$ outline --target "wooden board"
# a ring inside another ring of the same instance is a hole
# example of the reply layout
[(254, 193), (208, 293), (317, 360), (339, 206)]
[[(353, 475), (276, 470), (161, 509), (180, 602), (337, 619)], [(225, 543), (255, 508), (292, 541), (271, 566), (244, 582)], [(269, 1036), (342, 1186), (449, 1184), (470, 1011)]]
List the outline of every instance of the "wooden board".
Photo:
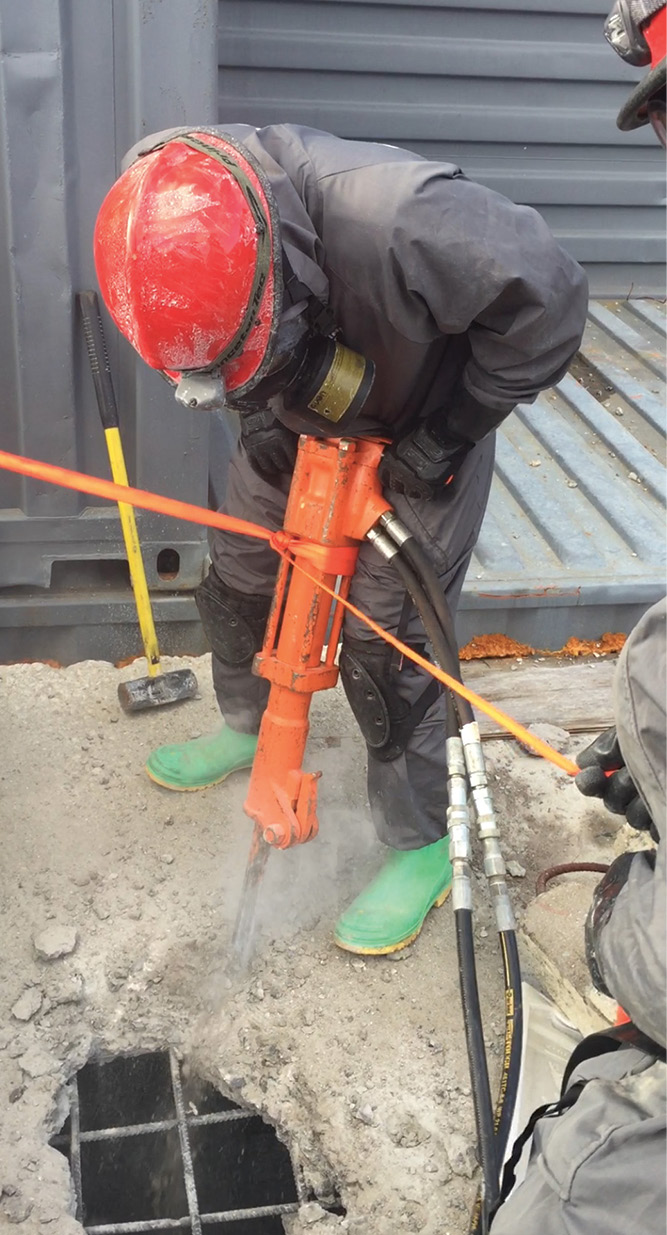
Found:
[[(535, 723), (549, 723), (576, 733), (602, 730), (612, 724), (612, 683), (616, 662), (615, 658), (555, 664), (536, 660), (495, 662), (470, 662), (462, 666), (463, 680), (471, 689), (499, 707), (525, 726)], [(476, 712), (482, 735), (487, 738), (504, 735), (495, 722)]]

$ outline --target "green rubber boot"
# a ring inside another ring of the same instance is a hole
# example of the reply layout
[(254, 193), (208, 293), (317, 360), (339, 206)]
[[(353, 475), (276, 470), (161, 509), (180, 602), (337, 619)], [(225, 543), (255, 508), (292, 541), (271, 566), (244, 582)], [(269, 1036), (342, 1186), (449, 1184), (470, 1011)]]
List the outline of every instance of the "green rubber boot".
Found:
[(449, 838), (445, 837), (429, 846), (409, 851), (392, 850), (380, 872), (341, 916), (335, 930), (334, 939), (339, 948), (362, 955), (381, 955), (397, 951), (409, 945), (418, 936), (430, 908), (443, 904), (451, 888), (452, 870), (449, 858)]
[(251, 768), (258, 740), (256, 735), (243, 734), (224, 726), (218, 734), (193, 739), (184, 743), (161, 746), (151, 753), (146, 764), (146, 770), (150, 778), (161, 786), (174, 791), (191, 791), (203, 789), (219, 783), (234, 771)]

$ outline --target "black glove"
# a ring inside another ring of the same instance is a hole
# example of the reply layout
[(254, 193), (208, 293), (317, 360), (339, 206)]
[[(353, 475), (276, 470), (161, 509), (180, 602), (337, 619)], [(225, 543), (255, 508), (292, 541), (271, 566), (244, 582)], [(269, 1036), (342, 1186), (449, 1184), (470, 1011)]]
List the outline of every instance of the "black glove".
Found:
[(600, 798), (611, 813), (624, 815), (628, 823), (636, 830), (648, 832), (657, 844), (659, 836), (644, 802), (641, 798), (626, 766), (619, 746), (616, 729), (610, 728), (600, 735), (577, 756), (577, 763), (582, 770), (575, 778), (575, 785), (584, 796)]
[(611, 917), (617, 897), (627, 881), (631, 864), (638, 854), (629, 852), (615, 859), (595, 889), (592, 902), (585, 925), (585, 948), (588, 967), (594, 985), (598, 991), (608, 996), (612, 995), (603, 978), (598, 960), (598, 950), (601, 933)]
[(385, 488), (411, 498), (430, 499), (443, 492), (446, 486), (452, 482), (463, 460), (475, 444), (435, 432), (427, 421), (398, 442), (392, 444), (385, 449), (379, 468), (380, 481)]
[(240, 417), (241, 427), (241, 440), (253, 469), (261, 475), (271, 479), (283, 474), (289, 474), (293, 471), (296, 459), (298, 443), (298, 436), (276, 419), (269, 408), (263, 408), (253, 411), (243, 412)]

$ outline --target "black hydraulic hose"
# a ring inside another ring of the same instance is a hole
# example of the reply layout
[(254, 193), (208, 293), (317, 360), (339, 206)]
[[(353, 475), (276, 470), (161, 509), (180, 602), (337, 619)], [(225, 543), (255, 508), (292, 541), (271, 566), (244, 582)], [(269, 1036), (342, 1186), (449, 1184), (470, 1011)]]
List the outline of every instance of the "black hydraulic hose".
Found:
[(489, 1215), (497, 1204), (499, 1192), (499, 1163), (497, 1158), (492, 1101), (481, 1014), (474, 948), (472, 911), (458, 908), (454, 913), (464, 1027), (469, 1063), (475, 1120), (484, 1185), (482, 1195), (474, 1219), (476, 1227), (485, 1235), (488, 1229)]
[[(483, 1033), (475, 959), (471, 910), (456, 909), (455, 920), (462, 1006), (480, 1161), (484, 1183), (482, 1206), (482, 1232), (487, 1230), (487, 1215), (497, 1202), (499, 1170), (495, 1146), (494, 1116)], [(446, 639), (425, 588), (399, 550), (392, 559), (395, 568), (416, 606), (435, 655), (442, 668), (453, 676), (458, 676), (458, 658)]]
[[(460, 681), (460, 669), (457, 641), (450, 609), (443, 591), (441, 581), (427, 555), (419, 543), (413, 536), (408, 536), (400, 547), (401, 554), (412, 567), (425, 590), (432, 606), (449, 649), (449, 664), (440, 666)], [(456, 704), (460, 724), (465, 724), (475, 720), (472, 707), (468, 700), (457, 695)]]
[[(505, 1156), (518, 1090), (522, 1048), (523, 1015), (520, 964), (515, 930), (500, 930), (499, 937), (503, 966), (505, 993), (505, 1038), (500, 1085), (494, 1115), (497, 1178)], [(440, 628), (440, 639), (434, 639), (434, 630), (427, 625), (422, 612), (422, 595), (408, 589), (418, 609), (437, 658), (450, 675), (460, 679), (458, 648), (450, 611), (439, 578), (422, 547), (394, 517), (384, 522), (387, 531), (399, 548), (400, 558), (393, 559), (398, 569), (398, 560), (407, 561), (417, 576), (417, 587), (424, 593)], [(477, 1202), (470, 1231), (476, 1234), (487, 1229), (488, 1208), (484, 1197), (484, 1204)], [(472, 709), (467, 701), (455, 697), (459, 722), (465, 724), (474, 719)], [(444, 638), (446, 649), (440, 646)]]
[[(498, 1166), (502, 1166), (511, 1126), (518, 1087), (521, 1060), (523, 1023), (520, 967), (516, 935), (515, 931), (500, 931), (499, 937), (503, 966), (505, 990), (505, 1039), (502, 1069), (495, 1118)], [(450, 664), (456, 658), (456, 677), (460, 676), (457, 645), (450, 610), (439, 579), (432, 564), (419, 543), (411, 535), (401, 543), (400, 551), (415, 569), (440, 622), (450, 647)], [(460, 701), (467, 708), (472, 721), (472, 709), (465, 699)]]
[[(499, 933), (505, 983), (505, 1038), (502, 1073), (494, 1116), (496, 1156), (500, 1177), (506, 1153), (518, 1088), (521, 1061), (523, 1017), (520, 968), (516, 935), (515, 931), (503, 931)], [(478, 1192), (469, 1227), (469, 1235), (486, 1235), (498, 1203), (499, 1195), (489, 1211), (480, 1192)]]
[[(453, 677), (459, 678), (458, 658), (452, 651), (441, 627), (429, 594), (416, 572), (403, 555), (403, 547), (397, 547), (396, 555), (392, 558), (392, 562), (406, 589), (413, 601), (421, 619), (423, 627), (430, 642), (437, 660), (443, 670)], [(457, 716), (459, 717), (458, 696), (453, 701)]]
[(499, 932), (505, 984), (505, 1038), (501, 1079), (495, 1113), (497, 1158), (500, 1170), (506, 1153), (519, 1084), (522, 1048), (523, 1014), (521, 975), (516, 931)]

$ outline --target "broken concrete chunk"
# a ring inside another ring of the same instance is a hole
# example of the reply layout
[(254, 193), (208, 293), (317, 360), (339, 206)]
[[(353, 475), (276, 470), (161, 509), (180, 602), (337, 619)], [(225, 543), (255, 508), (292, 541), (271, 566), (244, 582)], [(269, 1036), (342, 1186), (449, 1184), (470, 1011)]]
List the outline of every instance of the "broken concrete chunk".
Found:
[(477, 1161), (473, 1145), (462, 1134), (454, 1132), (445, 1138), (445, 1143), (447, 1155), (452, 1171), (456, 1175), (472, 1178), (477, 1167)]
[(386, 1128), (389, 1137), (395, 1145), (401, 1148), (411, 1148), (419, 1146), (429, 1139), (431, 1134), (419, 1121), (414, 1115), (408, 1112), (397, 1112), (387, 1120)]
[(33, 1079), (55, 1073), (59, 1068), (59, 1062), (54, 1056), (39, 1046), (31, 1046), (18, 1060), (19, 1066), (26, 1075)]
[(540, 979), (544, 982), (547, 991), (567, 1015), (572, 1016), (571, 1008), (563, 1003), (551, 981), (550, 972), (551, 968), (558, 977), (558, 985), (564, 982), (571, 985), (579, 996), (585, 996), (590, 984), (590, 978), (583, 944), (585, 923), (595, 882), (599, 876), (582, 874), (571, 875), (559, 882), (553, 883), (526, 908), (524, 929), (531, 942), (540, 950)]
[(373, 1124), (374, 1120), (373, 1115), (373, 1108), (368, 1104), (366, 1104), (355, 1110), (355, 1118), (359, 1121), (369, 1126)]
[(316, 1231), (317, 1235), (322, 1235), (326, 1232), (343, 1229), (347, 1230), (346, 1220), (342, 1217), (330, 1214), (316, 1202), (309, 1202), (300, 1206), (297, 1213), (284, 1218), (284, 1225), (287, 1235), (300, 1235), (304, 1232)]
[(5, 1187), (3, 1189), (0, 1201), (0, 1213), (12, 1224), (22, 1224), (30, 1215), (33, 1208), (32, 1202), (26, 1199), (20, 1192), (16, 1191), (8, 1195)]
[(33, 938), (33, 945), (38, 958), (46, 960), (54, 960), (71, 954), (76, 948), (78, 937), (75, 927), (53, 924), (37, 934)]
[(49, 991), (52, 1004), (57, 1006), (82, 1002), (84, 995), (84, 985), (83, 976), (79, 973), (73, 973), (68, 976), (66, 981), (51, 992)]
[(310, 1226), (325, 1220), (328, 1216), (326, 1211), (316, 1202), (309, 1202), (298, 1209), (298, 1217), (303, 1226)]
[(36, 987), (31, 987), (24, 991), (12, 1007), (11, 1013), (14, 1018), (20, 1021), (27, 1022), (39, 1011), (42, 1005), (43, 999), (42, 991)]
[(514, 878), (525, 878), (526, 874), (526, 868), (522, 866), (518, 861), (511, 860), (506, 863), (507, 872)]

